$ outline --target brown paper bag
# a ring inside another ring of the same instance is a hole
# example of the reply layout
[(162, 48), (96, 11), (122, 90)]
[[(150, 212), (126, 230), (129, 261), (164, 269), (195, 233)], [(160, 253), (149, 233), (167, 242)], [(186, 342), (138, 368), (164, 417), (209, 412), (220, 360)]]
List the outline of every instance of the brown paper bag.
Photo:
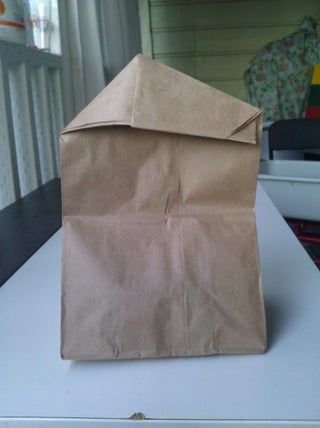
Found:
[(205, 355), (221, 353), (261, 353), (266, 347), (265, 317), (261, 289), (254, 209), (262, 118), (259, 110), (177, 71), (139, 55), (65, 128), (61, 138), (63, 213), (62, 302), (62, 357), (66, 359), (102, 359)]

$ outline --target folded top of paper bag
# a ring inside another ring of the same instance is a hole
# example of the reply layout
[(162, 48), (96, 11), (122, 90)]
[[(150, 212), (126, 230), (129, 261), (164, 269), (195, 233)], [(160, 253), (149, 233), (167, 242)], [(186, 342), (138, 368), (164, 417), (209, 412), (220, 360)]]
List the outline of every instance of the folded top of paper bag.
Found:
[(262, 121), (255, 121), (256, 117), (261, 114), (260, 110), (248, 104), (184, 74), (139, 54), (115, 78), (65, 129), (63, 133), (86, 128), (113, 125), (125, 125), (136, 128), (228, 140), (256, 144), (256, 125)]

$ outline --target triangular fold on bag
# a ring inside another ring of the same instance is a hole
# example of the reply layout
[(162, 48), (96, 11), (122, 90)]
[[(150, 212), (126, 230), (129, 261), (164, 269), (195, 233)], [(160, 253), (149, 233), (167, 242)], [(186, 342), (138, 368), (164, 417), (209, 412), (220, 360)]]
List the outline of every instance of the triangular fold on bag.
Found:
[(138, 62), (136, 57), (83, 109), (69, 124), (64, 130), (63, 133), (80, 129), (118, 124), (119, 125), (130, 125), (132, 115), (137, 74)]
[(256, 144), (256, 118), (261, 115), (261, 111), (250, 105), (169, 67), (151, 60), (139, 53), (120, 73), (66, 128), (64, 133), (80, 129), (100, 126), (117, 125), (127, 125), (136, 128), (203, 137), (228, 140)]

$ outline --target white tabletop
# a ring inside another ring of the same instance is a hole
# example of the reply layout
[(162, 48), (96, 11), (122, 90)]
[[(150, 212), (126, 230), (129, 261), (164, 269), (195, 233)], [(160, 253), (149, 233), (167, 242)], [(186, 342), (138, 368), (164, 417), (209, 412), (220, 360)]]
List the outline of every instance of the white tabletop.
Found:
[(0, 417), (129, 418), (134, 412), (143, 412), (147, 418), (162, 419), (223, 420), (320, 420), (320, 274), (261, 188), (259, 188), (256, 206), (256, 211), (269, 336), (269, 349), (264, 355), (222, 356), (144, 360), (87, 362), (62, 361), (59, 354), (60, 284), (60, 249), (61, 231), (55, 234), (0, 290)]

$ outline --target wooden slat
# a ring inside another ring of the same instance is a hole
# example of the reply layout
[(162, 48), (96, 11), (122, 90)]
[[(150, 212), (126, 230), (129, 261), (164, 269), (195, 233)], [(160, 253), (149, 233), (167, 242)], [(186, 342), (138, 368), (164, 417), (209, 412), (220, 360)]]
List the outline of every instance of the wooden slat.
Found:
[[(217, 88), (238, 98), (243, 100), (247, 100), (247, 93), (242, 76), (242, 70), (234, 70), (228, 66), (228, 62), (233, 61), (232, 56), (228, 58), (226, 63), (224, 58), (220, 58), (217, 62), (215, 57), (209, 57), (207, 60), (214, 63), (211, 68), (210, 73), (207, 75), (203, 73), (204, 68), (201, 65), (201, 58), (197, 57), (191, 58), (161, 58), (161, 62), (162, 62), (168, 65), (202, 81), (207, 84)], [(243, 60), (243, 64), (247, 63), (248, 59), (246, 56)], [(200, 61), (200, 65), (196, 64)]]
[(46, 66), (34, 68), (33, 81), (33, 93), (35, 114), (39, 148), (39, 154), (41, 170), (42, 184), (57, 176), (57, 169), (55, 157), (52, 148), (54, 143), (51, 122), (51, 118), (48, 95), (47, 70)]
[(49, 79), (49, 71), (47, 67), (42, 67), (41, 72), (42, 77), (43, 81), (45, 95), (45, 99), (43, 101), (46, 107), (46, 114), (48, 118), (48, 125), (50, 136), (50, 151), (54, 172), (54, 176), (57, 177), (59, 176), (59, 168), (56, 151), (56, 139), (57, 137), (55, 132), (54, 125), (52, 119), (54, 113), (52, 105), (50, 98)]
[(228, 80), (243, 79), (243, 74), (246, 68), (253, 56), (253, 54), (246, 54), (236, 55), (236, 60), (234, 54), (229, 55), (218, 55), (213, 57), (211, 56), (197, 56), (197, 77), (201, 80)]
[(15, 148), (16, 153), (21, 192), (21, 196), (24, 196), (28, 193), (37, 188), (39, 184), (35, 158), (33, 135), (30, 123), (30, 119), (28, 107), (29, 102), (25, 74), (25, 65), (23, 64), (11, 66), (8, 69), (9, 82), (10, 88), (10, 99), (12, 114), (14, 118), (13, 125), (13, 132)]
[(140, 30), (141, 34), (142, 50), (144, 54), (153, 59), (153, 42), (151, 33), (152, 33), (151, 25), (149, 0), (139, 0), (139, 8)]
[(203, 55), (213, 55), (216, 53), (240, 52), (245, 53), (254, 53), (266, 44), (272, 40), (282, 38), (289, 33), (294, 31), (296, 27), (292, 26), (285, 27), (281, 26), (277, 27), (247, 28), (220, 29), (200, 31), (195, 30), (189, 31), (153, 33), (153, 39), (154, 53), (158, 58), (173, 53), (183, 53), (192, 55), (196, 54)]
[(240, 80), (223, 80), (219, 81), (215, 80), (204, 80), (204, 84), (205, 83), (218, 89), (224, 92), (230, 93), (231, 94), (237, 98), (241, 99), (242, 100), (247, 100), (247, 93), (245, 85), (243, 79), (238, 79)]
[(176, 57), (172, 56), (174, 57), (163, 57), (159, 58), (155, 57), (156, 60), (169, 66), (187, 74), (193, 77), (196, 77), (196, 57)]
[(40, 161), (39, 156), (39, 143), (37, 134), (36, 129), (34, 107), (32, 91), (32, 87), (31, 78), (32, 68), (30, 65), (23, 63), (21, 66), (22, 79), (23, 85), (23, 93), (24, 109), (27, 129), (26, 130), (27, 135), (31, 138), (34, 154), (34, 161), (35, 171), (37, 182), (37, 186), (40, 186), (42, 184), (41, 173)]
[(62, 67), (62, 61), (61, 56), (53, 54), (36, 49), (31, 49), (22, 45), (5, 41), (0, 39), (0, 57), (6, 59), (7, 64), (15, 64), (26, 63), (31, 64), (34, 66), (41, 66), (45, 64), (50, 67)]
[(64, 126), (64, 120), (63, 103), (62, 99), (61, 78), (61, 72), (60, 68), (51, 68), (54, 90), (55, 97), (55, 101), (57, 109), (56, 113), (58, 128), (58, 132), (60, 133)]
[(245, 54), (237, 55), (237, 58), (235, 62), (234, 54), (220, 54), (222, 55), (209, 56), (205, 56), (198, 55), (193, 57), (183, 56), (161, 57), (160, 61), (163, 63), (201, 80), (207, 81), (218, 80), (240, 80), (243, 78), (243, 74), (249, 62), (253, 56), (253, 54)]
[(199, 0), (198, 2), (191, 2), (183, 1), (179, 3), (172, 1), (160, 3), (151, 3), (151, 22), (153, 31), (165, 28), (176, 28), (179, 30), (184, 27), (209, 28), (224, 28), (260, 26), (277, 25), (298, 24), (304, 16), (308, 15), (316, 18), (320, 16), (320, 2), (317, 0), (254, 0), (238, 1), (208, 2)]
[(64, 126), (62, 97), (61, 90), (60, 69), (49, 69), (48, 76), (49, 100), (51, 115), (51, 119), (53, 134), (54, 148), (57, 170), (58, 176), (60, 169), (59, 144), (59, 134)]
[(1, 130), (0, 153), (2, 160), (5, 164), (1, 166), (0, 177), (1, 181), (6, 187), (5, 193), (0, 198), (0, 209), (17, 199), (21, 196), (20, 184), (18, 170), (17, 158), (15, 148), (11, 105), (9, 87), (8, 68), (6, 62), (2, 59), (0, 62), (0, 102), (2, 107), (1, 112), (1, 118), (0, 122)]

